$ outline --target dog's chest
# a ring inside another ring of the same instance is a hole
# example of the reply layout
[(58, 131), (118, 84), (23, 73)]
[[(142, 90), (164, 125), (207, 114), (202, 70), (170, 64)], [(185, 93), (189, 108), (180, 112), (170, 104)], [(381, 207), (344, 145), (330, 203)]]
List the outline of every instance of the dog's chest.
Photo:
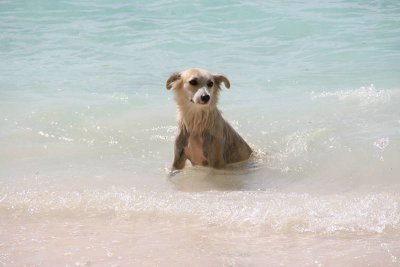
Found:
[(185, 149), (185, 154), (194, 165), (203, 165), (204, 160), (205, 160), (203, 148), (203, 138), (199, 135), (195, 135), (197, 136), (190, 136), (189, 138), (187, 147)]

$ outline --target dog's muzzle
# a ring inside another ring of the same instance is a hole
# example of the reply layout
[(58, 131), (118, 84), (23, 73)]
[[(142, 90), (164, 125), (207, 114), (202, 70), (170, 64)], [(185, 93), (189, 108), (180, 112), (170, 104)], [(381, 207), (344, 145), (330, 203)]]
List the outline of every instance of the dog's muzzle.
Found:
[(192, 102), (193, 102), (197, 104), (205, 105), (210, 102), (211, 97), (207, 89), (208, 88), (203, 87), (199, 89), (198, 89), (194, 96), (193, 95)]

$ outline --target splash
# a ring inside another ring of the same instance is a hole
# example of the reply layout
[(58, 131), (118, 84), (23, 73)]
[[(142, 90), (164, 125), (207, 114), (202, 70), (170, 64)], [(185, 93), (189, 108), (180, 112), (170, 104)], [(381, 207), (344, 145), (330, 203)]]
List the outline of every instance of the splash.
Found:
[(377, 140), (372, 144), (380, 150), (380, 151), (384, 151), (385, 149), (389, 144), (389, 138), (388, 137), (382, 138), (381, 138)]
[(274, 145), (278, 150), (268, 155), (268, 164), (270, 168), (276, 169), (280, 169), (281, 171), (288, 172), (293, 170), (300, 171), (303, 169), (300, 165), (293, 162), (298, 160), (304, 157), (309, 152), (310, 146), (316, 139), (320, 134), (324, 133), (328, 129), (324, 128), (320, 128), (316, 129), (308, 129), (298, 130), (283, 137), (277, 140), (273, 140)]

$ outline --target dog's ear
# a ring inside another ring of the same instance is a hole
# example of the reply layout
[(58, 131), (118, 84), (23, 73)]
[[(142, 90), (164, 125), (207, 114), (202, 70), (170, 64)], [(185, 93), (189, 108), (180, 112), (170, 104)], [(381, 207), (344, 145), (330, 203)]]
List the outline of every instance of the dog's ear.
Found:
[(228, 79), (224, 75), (220, 74), (213, 74), (213, 76), (214, 80), (217, 84), (219, 88), (222, 81), (223, 82), (225, 86), (225, 87), (229, 89), (230, 87), (230, 83)]
[(172, 88), (173, 88), (174, 84), (174, 82), (175, 82), (181, 78), (181, 74), (178, 72), (176, 72), (172, 74), (168, 79), (166, 83), (166, 87), (168, 90)]

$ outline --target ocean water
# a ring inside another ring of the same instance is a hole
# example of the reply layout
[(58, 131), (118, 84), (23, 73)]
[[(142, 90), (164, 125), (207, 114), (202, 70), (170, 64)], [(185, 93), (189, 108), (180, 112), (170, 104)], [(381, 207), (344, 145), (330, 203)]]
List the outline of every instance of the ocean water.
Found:
[[(117, 1), (16, 1), (2, 0), (0, 8), (0, 266), (188, 266), (399, 266), (400, 260), (400, 1), (394, 1)], [(225, 117), (256, 151), (254, 158), (243, 166), (222, 170), (188, 166), (173, 178), (167, 176), (173, 155), (173, 142), (176, 131), (176, 109), (171, 91), (165, 90), (165, 81), (172, 72), (198, 67), (225, 74), (231, 80), (231, 90), (223, 89), (219, 105)]]

